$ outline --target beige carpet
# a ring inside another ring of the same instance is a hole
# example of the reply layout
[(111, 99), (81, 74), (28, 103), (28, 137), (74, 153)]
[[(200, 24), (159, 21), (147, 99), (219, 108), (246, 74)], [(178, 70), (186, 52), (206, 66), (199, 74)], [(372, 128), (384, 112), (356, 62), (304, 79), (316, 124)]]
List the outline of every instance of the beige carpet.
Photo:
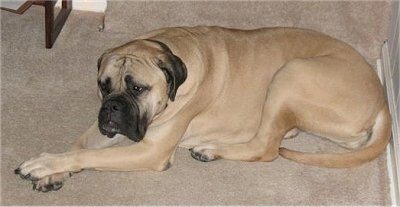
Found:
[[(56, 192), (40, 193), (31, 190), (31, 184), (14, 175), (13, 171), (21, 162), (42, 152), (56, 153), (64, 151), (95, 119), (99, 105), (96, 93), (96, 61), (104, 49), (126, 42), (136, 35), (157, 27), (177, 25), (214, 24), (247, 28), (262, 26), (299, 26), (317, 29), (342, 38), (357, 48), (372, 61), (379, 55), (380, 44), (386, 37), (390, 3), (360, 2), (323, 3), (313, 2), (261, 2), (241, 3), (215, 2), (211, 3), (187, 2), (156, 3), (136, 2), (110, 2), (105, 18), (106, 27), (104, 32), (96, 31), (102, 15), (94, 13), (73, 11), (53, 48), (49, 50), (44, 48), (43, 7), (32, 7), (23, 16), (1, 11), (1, 205), (390, 205), (385, 155), (360, 167), (349, 169), (325, 169), (300, 165), (280, 158), (271, 163), (251, 163), (227, 161), (204, 163), (192, 159), (188, 150), (178, 149), (174, 166), (165, 172), (101, 172), (87, 171), (77, 174), (67, 181), (62, 189)], [(302, 150), (339, 150), (335, 145), (307, 134), (302, 134), (297, 138), (285, 141), (284, 146)]]

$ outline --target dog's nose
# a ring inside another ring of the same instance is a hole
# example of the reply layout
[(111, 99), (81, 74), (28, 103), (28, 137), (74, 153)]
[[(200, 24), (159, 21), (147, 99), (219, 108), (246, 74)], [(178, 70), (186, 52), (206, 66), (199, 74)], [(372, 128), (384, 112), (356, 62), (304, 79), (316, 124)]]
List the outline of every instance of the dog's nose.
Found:
[(122, 103), (119, 102), (115, 100), (110, 100), (106, 102), (105, 102), (102, 108), (102, 109), (112, 113), (114, 112), (118, 112), (122, 110)]

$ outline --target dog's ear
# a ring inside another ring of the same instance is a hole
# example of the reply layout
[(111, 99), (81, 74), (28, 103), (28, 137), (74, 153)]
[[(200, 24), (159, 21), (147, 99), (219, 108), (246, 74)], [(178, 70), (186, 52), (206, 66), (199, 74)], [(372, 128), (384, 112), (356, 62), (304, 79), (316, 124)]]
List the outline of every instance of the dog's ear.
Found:
[(112, 50), (110, 49), (107, 50), (98, 58), (97, 63), (97, 67), (99, 73), (101, 67), (102, 61), (105, 55), (110, 54), (108, 53)]
[(168, 94), (171, 101), (174, 101), (178, 89), (181, 84), (183, 84), (187, 77), (187, 70), (185, 65), (182, 60), (171, 51), (168, 46), (161, 42), (156, 40), (146, 39), (150, 41), (157, 43), (162, 49), (165, 55), (166, 56), (160, 59), (159, 60), (157, 64), (158, 66), (163, 72), (165, 74), (168, 85)]
[(187, 70), (185, 65), (180, 58), (174, 55), (173, 54), (170, 58), (165, 61), (160, 61), (158, 65), (163, 72), (165, 74), (169, 89), (168, 94), (171, 101), (174, 101), (179, 86), (186, 80), (187, 76)]
[(101, 64), (103, 57), (104, 54), (100, 56), (97, 61), (97, 68), (99, 72), (101, 65)]
[(104, 53), (98, 58), (97, 63), (97, 67), (99, 73), (101, 65), (104, 55), (106, 54), (106, 53)]

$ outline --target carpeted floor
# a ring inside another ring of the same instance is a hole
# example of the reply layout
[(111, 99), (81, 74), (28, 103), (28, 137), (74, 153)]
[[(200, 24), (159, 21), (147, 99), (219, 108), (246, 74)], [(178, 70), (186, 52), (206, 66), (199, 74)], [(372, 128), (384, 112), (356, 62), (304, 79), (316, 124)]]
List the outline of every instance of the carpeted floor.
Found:
[[(163, 172), (142, 171), (138, 172), (106, 172), (84, 171), (70, 178), (59, 192), (41, 193), (31, 190), (32, 185), (13, 174), (13, 170), (23, 161), (44, 152), (54, 153), (63, 152), (82, 133), (91, 125), (97, 115), (99, 104), (96, 93), (96, 60), (105, 49), (128, 41), (138, 34), (159, 27), (177, 25), (212, 24), (250, 28), (260, 26), (302, 26), (319, 30), (343, 39), (357, 48), (372, 62), (378, 57), (380, 44), (386, 37), (390, 5), (386, 2), (355, 2), (341, 3), (279, 2), (226, 3), (220, 2), (207, 3), (191, 2), (152, 3), (140, 2), (109, 2), (105, 21), (106, 25), (104, 33), (96, 31), (103, 15), (96, 13), (73, 11), (53, 48), (49, 50), (44, 48), (43, 7), (33, 6), (23, 16), (1, 11), (1, 205), (386, 205), (390, 204), (388, 179), (385, 155), (360, 167), (349, 169), (326, 169), (300, 165), (280, 158), (271, 163), (252, 163), (225, 161), (202, 163), (192, 159), (188, 150), (178, 149), (173, 168)], [(284, 146), (304, 150), (340, 150), (331, 143), (303, 133), (297, 138), (285, 141)], [(368, 15), (360, 19), (360, 13)]]

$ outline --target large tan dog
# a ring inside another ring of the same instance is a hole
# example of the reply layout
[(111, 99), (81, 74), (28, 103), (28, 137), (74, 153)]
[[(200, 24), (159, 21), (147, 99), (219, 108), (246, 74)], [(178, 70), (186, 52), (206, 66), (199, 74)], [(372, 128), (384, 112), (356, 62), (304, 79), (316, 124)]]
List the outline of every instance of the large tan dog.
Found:
[[(221, 159), (252, 161), (272, 161), (280, 155), (288, 159), (306, 164), (327, 167), (349, 167), (359, 165), (375, 158), (384, 151), (391, 135), (391, 119), (381, 84), (374, 71), (358, 53), (348, 45), (330, 37), (313, 31), (288, 28), (266, 28), (246, 31), (214, 27), (182, 27), (161, 29), (142, 36), (122, 46), (106, 51), (99, 60), (98, 84), (102, 104), (97, 121), (76, 142), (69, 152), (58, 154), (43, 154), (22, 164), (15, 172), (24, 178), (33, 181), (34, 189), (41, 191), (58, 190), (67, 176), (85, 169), (122, 171), (143, 170), (166, 170), (171, 166), (177, 146), (188, 148), (195, 159), (202, 161)], [(297, 135), (298, 129), (323, 136), (347, 148), (358, 149), (348, 153), (334, 154), (302, 153), (279, 147), (283, 138)], [(139, 143), (128, 146), (110, 147), (127, 137)]]

